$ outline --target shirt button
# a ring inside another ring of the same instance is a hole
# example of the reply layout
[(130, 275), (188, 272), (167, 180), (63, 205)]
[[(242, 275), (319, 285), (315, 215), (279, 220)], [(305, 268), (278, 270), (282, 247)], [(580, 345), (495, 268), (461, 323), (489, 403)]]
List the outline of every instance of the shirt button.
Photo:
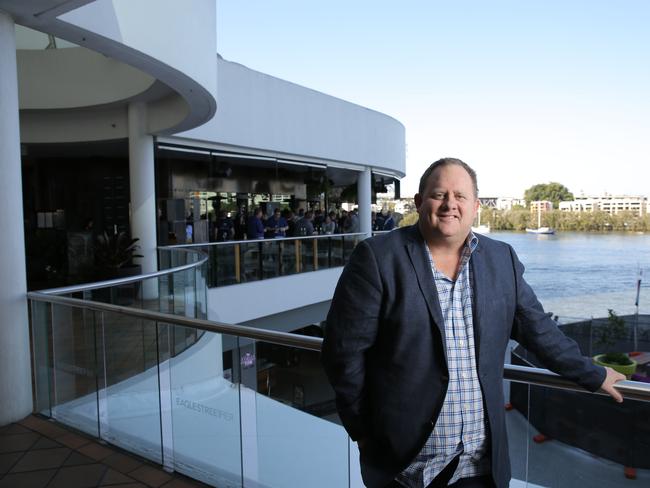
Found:
[(466, 379), (469, 376), (467, 372), (462, 372), (462, 377)]
[(463, 340), (459, 340), (459, 346), (464, 347), (465, 344)]

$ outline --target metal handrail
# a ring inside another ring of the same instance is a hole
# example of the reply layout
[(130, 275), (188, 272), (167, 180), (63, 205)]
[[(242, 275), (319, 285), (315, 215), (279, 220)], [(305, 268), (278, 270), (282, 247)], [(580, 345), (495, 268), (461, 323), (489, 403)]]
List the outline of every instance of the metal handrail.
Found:
[(40, 292), (28, 292), (27, 297), (31, 300), (70, 306), (77, 308), (83, 308), (97, 311), (123, 314), (135, 318), (167, 323), (193, 328), (215, 333), (222, 333), (235, 336), (305, 349), (320, 351), (322, 339), (313, 337), (304, 336), (271, 330), (262, 329), (246, 326), (230, 324), (194, 318), (189, 318), (181, 316), (141, 309), (68, 297), (44, 294)]
[(320, 234), (308, 236), (280, 237), (238, 240), (211, 242), (184, 244), (179, 244), (164, 246), (159, 246), (158, 249), (178, 249), (198, 247), (217, 246), (221, 246), (239, 244), (248, 244), (264, 242), (278, 242), (311, 239), (322, 239), (336, 237), (344, 237), (365, 236), (368, 234), (359, 232), (359, 233)]
[[(504, 367), (504, 379), (520, 383), (585, 393), (586, 390), (567, 379), (546, 369), (507, 364)], [(624, 398), (645, 401), (650, 401), (650, 384), (636, 381), (624, 380), (613, 385)], [(608, 394), (601, 391), (593, 393), (607, 396)]]
[[(295, 347), (320, 352), (323, 339), (234, 324), (229, 324), (200, 319), (190, 318), (146, 310), (122, 306), (48, 294), (41, 292), (28, 292), (27, 297), (32, 300), (58, 304), (74, 307), (122, 314), (142, 319), (184, 326), (215, 333), (221, 333), (255, 340), (259, 340), (285, 346)], [(506, 364), (504, 368), (504, 379), (516, 382), (586, 393), (583, 388), (564, 378), (546, 369)], [(650, 384), (626, 380), (616, 383), (615, 387), (625, 398), (643, 401), (650, 401)], [(606, 395), (603, 391), (597, 394)]]
[[(200, 251), (180, 249), (175, 250), (188, 253), (193, 252), (198, 252), (204, 256), (196, 262), (164, 270), (129, 277), (119, 278), (84, 284), (40, 290), (37, 293), (49, 295), (57, 295), (75, 293), (102, 288), (123, 285), (142, 281), (148, 279), (154, 278), (171, 274), (201, 266), (208, 260), (208, 256), (204, 253)], [(166, 248), (158, 248), (164, 250)]]

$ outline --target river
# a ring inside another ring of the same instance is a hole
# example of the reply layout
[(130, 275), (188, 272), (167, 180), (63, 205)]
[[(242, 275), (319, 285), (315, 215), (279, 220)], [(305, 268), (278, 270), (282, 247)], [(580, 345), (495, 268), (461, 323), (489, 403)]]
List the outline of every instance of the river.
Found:
[(525, 278), (535, 291), (546, 310), (558, 315), (561, 320), (605, 316), (610, 308), (621, 314), (629, 314), (635, 311), (636, 286), (639, 270), (643, 270), (643, 279), (640, 295), (639, 312), (650, 313), (650, 234), (620, 233), (595, 233), (561, 232), (555, 235), (535, 235), (517, 232), (494, 231), (488, 237), (506, 242), (513, 246), (526, 269)]

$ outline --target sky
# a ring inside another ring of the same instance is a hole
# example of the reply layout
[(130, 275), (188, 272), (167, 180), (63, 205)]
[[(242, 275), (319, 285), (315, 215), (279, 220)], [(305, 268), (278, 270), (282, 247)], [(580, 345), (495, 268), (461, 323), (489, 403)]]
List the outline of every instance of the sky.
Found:
[(225, 58), (248, 67), (390, 115), (406, 126), (406, 176), (401, 183), (402, 197), (415, 194), (420, 175), (431, 162), (446, 156), (462, 158), (478, 172), (480, 196), (522, 196), (526, 187), (557, 180), (577, 195), (612, 194), (650, 195), (650, 0), (599, 0), (437, 1), (332, 0), (324, 1), (275, 0), (217, 0), (218, 52)]

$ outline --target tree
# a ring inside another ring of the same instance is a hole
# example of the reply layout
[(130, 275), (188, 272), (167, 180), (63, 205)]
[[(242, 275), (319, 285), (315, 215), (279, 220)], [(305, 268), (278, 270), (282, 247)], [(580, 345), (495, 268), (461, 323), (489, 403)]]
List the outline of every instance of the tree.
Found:
[(568, 189), (568, 188), (561, 184), (556, 182), (537, 184), (527, 189), (523, 195), (528, 206), (532, 201), (547, 200), (553, 203), (554, 208), (558, 208), (559, 202), (562, 201), (573, 200), (574, 196)]

